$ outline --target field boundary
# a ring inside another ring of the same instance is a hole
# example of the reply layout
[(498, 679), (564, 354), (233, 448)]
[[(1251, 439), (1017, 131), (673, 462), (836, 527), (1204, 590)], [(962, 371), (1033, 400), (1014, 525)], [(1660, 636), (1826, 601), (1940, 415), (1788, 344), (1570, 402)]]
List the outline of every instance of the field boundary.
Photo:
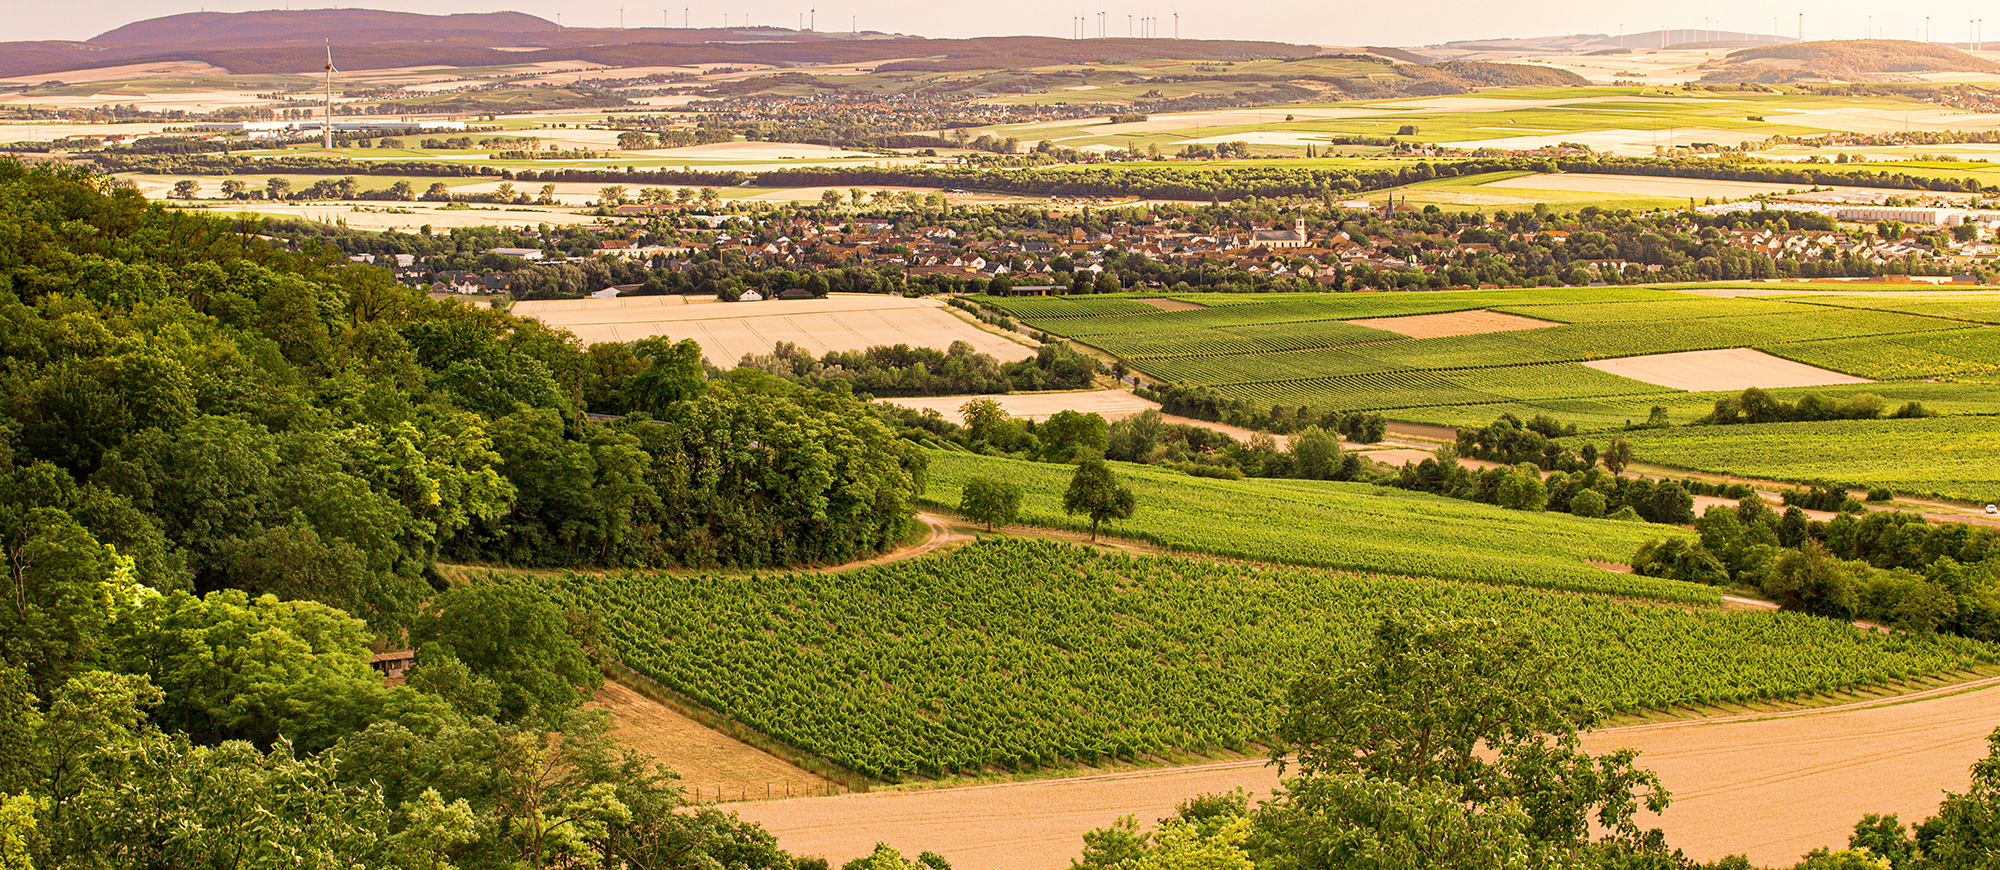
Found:
[[(1824, 706), (1712, 716), (1679, 717), (1668, 720), (1601, 727), (1584, 734), (1615, 734), (1636, 731), (1793, 718), (1914, 703), (1994, 688), (2000, 685), (2000, 675), (1991, 675), (1913, 692)], [(1030, 772), (999, 780), (955, 785), (917, 780), (902, 782), (876, 792), (882, 794), (915, 791), (978, 791), (1041, 784), (1083, 783), (1146, 778), (1192, 771), (1236, 769), (1267, 766), (1273, 763), (1272, 758), (1252, 756), (1179, 765), (1148, 765), (1141, 763), (1124, 763), (1111, 769), (1067, 776), (1035, 776)]]
[[(2000, 677), (1990, 668), (1973, 669), (1974, 673), (1985, 672), (1989, 675), (1961, 682), (1955, 682), (1904, 693), (1821, 706), (1798, 706), (1781, 709), (1720, 715), (1680, 717), (1599, 728), (1591, 733), (1609, 733), (1711, 724), (1758, 721), (1793, 718), (1818, 714), (1877, 708), (1917, 702), (1988, 689), (2000, 685)], [(1814, 698), (1825, 698), (1831, 695), (1824, 694), (1774, 701), (1781, 704), (1809, 702)]]
[(809, 773), (828, 779), (853, 792), (867, 792), (877, 785), (876, 781), (815, 755), (803, 751), (693, 701), (674, 690), (614, 659), (605, 659), (599, 666), (607, 677), (664, 706), (710, 729), (792, 764)]

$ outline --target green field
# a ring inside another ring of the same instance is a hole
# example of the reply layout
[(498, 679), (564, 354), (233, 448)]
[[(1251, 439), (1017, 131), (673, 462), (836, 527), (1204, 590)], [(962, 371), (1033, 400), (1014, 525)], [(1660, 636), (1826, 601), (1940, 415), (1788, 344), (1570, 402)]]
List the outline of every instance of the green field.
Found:
[(1853, 486), (1886, 486), (1898, 492), (1980, 502), (2000, 501), (2000, 416), (1788, 423), (1688, 428), (1629, 433), (1626, 437), (1640, 460), (1702, 470), (1801, 482), (1824, 481)]
[[(1191, 477), (1166, 468), (1121, 464), (1116, 468), (1137, 494), (1138, 512), (1132, 519), (1115, 523), (1106, 533), (1149, 541), (1174, 550), (1343, 570), (1372, 571), (1496, 584), (1587, 591), (1686, 602), (1716, 602), (1718, 593), (1706, 586), (1608, 572), (1586, 561), (1624, 562), (1644, 542), (1684, 533), (1672, 527), (1520, 511), (1357, 483), (1259, 479), (1231, 481)], [(980, 475), (1011, 481), (1023, 488), (1022, 522), (1034, 525), (1088, 531), (1087, 518), (1065, 516), (1060, 504), (1072, 467), (939, 451), (933, 454), (924, 501), (955, 510), (966, 479)]]
[(1382, 612), (1406, 608), (1493, 619), (1531, 630), (1561, 656), (1561, 682), (1617, 711), (1794, 697), (1915, 676), (1960, 671), (1992, 658), (1991, 648), (1950, 636), (1876, 635), (1834, 620), (1776, 612), (1736, 612), (1579, 595), (1205, 560), (1109, 555), (1059, 543), (988, 540), (915, 560), (836, 574), (700, 575), (637, 573), (541, 577), (604, 617), (608, 653), (692, 700), (801, 749), (875, 778), (894, 779), (1230, 749), (1250, 750), (1271, 733), (1288, 682), (1309, 668), (1335, 666), (1362, 649)]
[[(2000, 409), (2000, 317), (2000, 295), (1877, 297), (1800, 295), (1797, 285), (1752, 285), (1775, 294), (1765, 298), (1719, 298), (1637, 287), (1541, 289), (1380, 294), (1210, 294), (1179, 297), (1211, 307), (1173, 312), (1135, 308), (1130, 300), (1097, 297), (990, 300), (986, 304), (1013, 313), (1031, 327), (1095, 347), (1160, 380), (1203, 386), (1259, 406), (1300, 405), (1323, 409), (1380, 411), (1395, 419), (1449, 425), (1490, 421), (1500, 413), (1549, 414), (1592, 430), (1620, 426), (1662, 405), (1678, 423), (1703, 415), (1722, 394), (1690, 393), (1596, 371), (1579, 362), (1678, 351), (1745, 348), (1883, 382), (1861, 389), (1951, 414), (1991, 414)], [(1547, 321), (1550, 327), (1419, 339), (1347, 321), (1481, 309)], [(1828, 395), (1858, 391), (1851, 387), (1826, 387)]]
[(1608, 211), (1621, 210), (1646, 211), (1687, 207), (1686, 201), (1678, 198), (1597, 192), (1485, 186), (1493, 182), (1534, 175), (1523, 171), (1507, 171), (1436, 179), (1395, 188), (1368, 192), (1364, 198), (1383, 201), (1392, 194), (1399, 203), (1406, 202), (1415, 207), (1434, 205), (1447, 212), (1489, 212), (1547, 203), (1567, 212), (1593, 206)]
[[(1094, 122), (1004, 125), (980, 130), (1031, 141), (1047, 138), (1062, 146), (1111, 145), (1142, 150), (1154, 144), (1171, 153), (1187, 140), (1222, 141), (1233, 135), (1279, 134), (1254, 145), (1260, 153), (1300, 154), (1311, 137), (1370, 136), (1421, 142), (1479, 142), (1517, 138), (1533, 141), (1603, 130), (1646, 132), (1658, 145), (1687, 145), (1712, 138), (1756, 141), (1778, 136), (1811, 136), (1829, 129), (1816, 126), (1813, 111), (1895, 113), (1925, 104), (1887, 97), (1851, 98), (1796, 92), (1710, 92), (1694, 98), (1656, 88), (1595, 87), (1549, 89), (1517, 88), (1481, 92), (1473, 105), (1448, 98), (1409, 97), (1353, 102), (1273, 106), (1252, 117), (1216, 116), (1204, 123), (1132, 125), (1110, 125)], [(1104, 78), (1089, 78), (1088, 90), (1063, 90), (1006, 98), (1016, 102), (1051, 103), (1085, 100), (1131, 100), (1150, 87), (1175, 96), (1228, 85), (1217, 81), (1164, 84), (1115, 84)], [(1886, 166), (1917, 174), (1962, 177), (1971, 173), (1963, 164), (1869, 163), (1868, 172)], [(1343, 110), (1331, 117), (1311, 110), (1331, 107)], [(1359, 146), (1329, 146), (1344, 152)]]

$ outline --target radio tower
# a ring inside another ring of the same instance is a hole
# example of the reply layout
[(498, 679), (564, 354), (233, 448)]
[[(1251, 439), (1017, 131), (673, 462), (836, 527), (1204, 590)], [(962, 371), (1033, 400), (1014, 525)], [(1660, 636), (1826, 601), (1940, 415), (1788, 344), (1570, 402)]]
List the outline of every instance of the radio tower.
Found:
[(329, 41), (326, 45), (325, 84), (325, 111), (323, 131), (323, 147), (327, 150), (332, 150), (333, 146), (332, 134), (333, 116), (333, 104), (331, 88), (332, 76), (337, 71), (332, 61)]

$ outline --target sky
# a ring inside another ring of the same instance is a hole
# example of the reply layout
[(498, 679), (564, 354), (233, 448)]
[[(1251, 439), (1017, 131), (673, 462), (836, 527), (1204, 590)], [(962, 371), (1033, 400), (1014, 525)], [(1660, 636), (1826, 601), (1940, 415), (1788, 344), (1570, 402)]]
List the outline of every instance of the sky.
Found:
[[(1126, 36), (1129, 21), (1151, 15), (1160, 22), (1158, 36), (1172, 36), (1176, 11), (1183, 38), (1259, 39), (1308, 44), (1353, 45), (1422, 45), (1455, 40), (1593, 33), (1611, 34), (1673, 28), (1768, 32), (1796, 35), (1802, 11), (1806, 39), (1859, 38), (1868, 34), (1870, 14), (1879, 36), (1921, 39), (1925, 12), (1933, 16), (1931, 37), (1940, 42), (1968, 41), (1968, 20), (1996, 7), (1987, 0), (1946, 0), (1916, 7), (1842, 0), (1805, 5), (1789, 0), (1676, 0), (1670, 3), (1620, 3), (1601, 0), (1420, 0), (1416, 3), (1336, 3), (1325, 0), (1262, 0), (1258, 2), (1087, 0), (735, 0), (726, 3), (683, 0), (675, 7), (622, 0), (374, 0), (345, 4), (292, 0), (292, 9), (339, 5), (435, 13), (513, 10), (533, 14), (571, 26), (617, 27), (622, 6), (626, 26), (680, 25), (684, 13), (695, 26), (752, 25), (797, 26), (800, 16), (816, 5), (820, 30), (868, 29), (936, 37), (999, 35), (1068, 36), (1074, 16), (1086, 16), (1090, 36), (1096, 33), (1096, 12), (1104, 12), (1106, 36)], [(282, 0), (3, 0), (9, 11), (4, 40), (85, 39), (129, 22), (185, 12), (286, 8)]]

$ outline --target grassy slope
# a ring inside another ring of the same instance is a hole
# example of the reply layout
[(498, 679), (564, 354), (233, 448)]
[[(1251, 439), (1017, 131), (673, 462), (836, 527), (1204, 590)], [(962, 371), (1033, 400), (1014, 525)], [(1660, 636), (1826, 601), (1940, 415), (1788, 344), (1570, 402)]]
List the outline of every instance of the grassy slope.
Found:
[[(1506, 510), (1497, 507), (1360, 484), (1281, 480), (1229, 481), (1195, 478), (1165, 468), (1119, 465), (1119, 471), (1138, 495), (1136, 517), (1111, 524), (1107, 533), (1146, 540), (1177, 550), (1313, 566), (1516, 585), (1607, 592), (1683, 601), (1716, 601), (1712, 588), (1605, 572), (1585, 560), (1622, 561), (1646, 541), (1683, 532), (1669, 527)], [(1023, 523), (1088, 531), (1088, 518), (1065, 516), (1061, 504), (1071, 467), (952, 453), (933, 453), (925, 501), (955, 509), (966, 479), (984, 475), (1016, 483), (1024, 488)]]

